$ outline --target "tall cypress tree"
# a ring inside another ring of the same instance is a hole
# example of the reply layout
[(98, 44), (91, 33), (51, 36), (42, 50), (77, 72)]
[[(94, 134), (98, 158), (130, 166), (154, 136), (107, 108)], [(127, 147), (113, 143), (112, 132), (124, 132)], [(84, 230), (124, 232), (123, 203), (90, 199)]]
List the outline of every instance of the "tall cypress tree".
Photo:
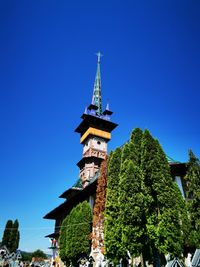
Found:
[(148, 130), (143, 131), (137, 128), (132, 132), (130, 142), (124, 145), (122, 151), (114, 151), (109, 160), (108, 171), (108, 182), (106, 202), (106, 212), (105, 235), (106, 255), (116, 263), (120, 258), (125, 256), (125, 253), (128, 249), (133, 255), (137, 255), (142, 251), (143, 259), (143, 265), (146, 261), (153, 262), (154, 266), (160, 266), (165, 254), (169, 253), (174, 256), (179, 256), (183, 251), (183, 244), (188, 232), (188, 219), (184, 201), (177, 185), (172, 179), (168, 162), (165, 154), (158, 141), (153, 138)]
[(189, 160), (188, 165), (187, 163), (188, 169), (185, 178), (187, 185), (188, 189), (186, 193), (187, 193), (187, 205), (189, 214), (190, 222), (190, 231), (188, 240), (188, 244), (191, 248), (192, 249), (199, 248), (200, 246), (200, 162), (199, 160), (190, 149), (189, 151)]
[(111, 155), (109, 159), (108, 170), (108, 175), (107, 190), (106, 197), (105, 220), (105, 226), (104, 224), (105, 230), (104, 229), (105, 235), (105, 249), (107, 257), (115, 262), (119, 262), (118, 261), (121, 257), (121, 235), (119, 225), (119, 219), (118, 217), (120, 208), (118, 202), (119, 192), (118, 194), (119, 186), (119, 179), (121, 160), (121, 149), (117, 148)]
[(141, 227), (144, 227), (144, 233), (141, 240), (142, 249), (141, 253), (141, 257), (142, 263), (141, 261), (142, 266), (144, 266), (147, 259), (151, 259), (151, 252), (150, 250), (146, 233), (147, 232), (146, 227), (146, 222), (145, 211), (148, 207), (147, 203), (151, 200), (149, 200), (149, 196), (146, 192), (146, 190), (144, 186), (144, 177), (141, 166), (142, 146), (143, 135), (143, 131), (139, 128), (136, 128), (132, 131), (129, 144), (130, 154), (129, 158), (131, 159), (135, 167), (139, 168), (141, 174), (138, 178), (138, 183), (140, 184), (142, 195), (143, 193), (143, 215)]
[(11, 242), (10, 252), (16, 252), (17, 249), (19, 245), (20, 234), (18, 228), (19, 230), (19, 224), (18, 220), (15, 220), (13, 224), (13, 225), (10, 238), (11, 238), (10, 244)]
[(121, 163), (119, 185), (119, 220), (119, 230), (121, 227), (121, 245), (122, 255), (127, 256), (127, 251), (129, 251), (132, 256), (138, 256), (142, 252), (143, 244), (145, 241), (145, 219), (144, 215), (145, 203), (145, 199), (143, 193), (143, 176), (140, 170), (141, 154), (141, 147), (142, 135), (143, 133), (141, 129), (137, 128), (131, 133), (130, 141), (123, 146), (121, 159)]
[(2, 245), (6, 246), (9, 251), (11, 250), (12, 246), (12, 234), (13, 226), (13, 222), (12, 220), (8, 220), (6, 224), (2, 240)]
[(136, 128), (132, 131), (131, 135), (129, 147), (130, 151), (130, 158), (136, 166), (140, 167), (141, 163), (141, 146), (143, 134), (143, 132), (140, 128)]
[(147, 199), (147, 205), (148, 207), (146, 217), (147, 224), (146, 225), (148, 237), (148, 243), (150, 246), (153, 254), (154, 266), (160, 266), (161, 262), (160, 263), (161, 255), (169, 253), (176, 256), (180, 255), (182, 251), (183, 242), (182, 225), (183, 221), (181, 208), (183, 204), (181, 194), (176, 184), (172, 180), (170, 173), (169, 165), (166, 157), (158, 141), (154, 140), (149, 131), (145, 130), (143, 136), (142, 144), (141, 167), (144, 177), (144, 181)]
[(2, 240), (2, 245), (5, 245), (10, 252), (16, 252), (17, 249), (19, 245), (20, 235), (18, 228), (19, 228), (19, 223), (17, 219), (16, 221), (15, 219), (14, 224), (12, 220), (8, 220), (6, 224)]
[(122, 237), (122, 247), (125, 252), (129, 251), (132, 256), (139, 256), (142, 252), (143, 245), (144, 241), (145, 231), (145, 221), (144, 214), (145, 204), (143, 191), (142, 184), (142, 174), (139, 167), (133, 164), (133, 160), (127, 159), (122, 163), (120, 175), (119, 192), (119, 203), (120, 207), (119, 220), (121, 225)]
[(130, 158), (130, 147), (129, 149), (130, 146), (128, 142), (124, 144), (122, 150), (121, 159), (121, 163), (123, 163), (126, 159)]

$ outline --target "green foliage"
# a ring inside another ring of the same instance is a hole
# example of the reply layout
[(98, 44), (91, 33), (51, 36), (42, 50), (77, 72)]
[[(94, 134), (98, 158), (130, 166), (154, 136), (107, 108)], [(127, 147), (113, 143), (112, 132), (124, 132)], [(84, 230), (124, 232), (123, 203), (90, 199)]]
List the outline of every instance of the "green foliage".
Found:
[(180, 192), (176, 184), (172, 180), (168, 163), (165, 155), (158, 141), (154, 139), (146, 129), (143, 135), (142, 145), (141, 168), (144, 176), (144, 180), (147, 199), (147, 207), (148, 207), (146, 215), (147, 224), (146, 225), (148, 237), (148, 242), (151, 246), (154, 254), (158, 252), (161, 253), (170, 253), (175, 256), (180, 256), (183, 249), (183, 237), (182, 226), (184, 222), (183, 213), (184, 203)]
[(11, 246), (10, 250), (11, 252), (15, 252), (17, 249), (19, 245), (20, 234), (18, 228), (19, 228), (19, 224), (18, 220), (15, 220), (13, 225), (11, 237)]
[(11, 241), (11, 237), (13, 225), (13, 221), (12, 220), (8, 220), (6, 224), (5, 229), (3, 235), (2, 241), (2, 245), (6, 246), (9, 251), (10, 251), (11, 245), (12, 245)]
[(123, 162), (130, 157), (130, 154), (129, 143), (125, 143), (122, 150), (121, 157), (121, 164)]
[(119, 177), (121, 161), (121, 149), (117, 148), (111, 155), (109, 159), (108, 166), (108, 175), (107, 192), (106, 196), (105, 219), (104, 229), (105, 235), (105, 248), (107, 257), (113, 260), (114, 262), (119, 260), (121, 257), (121, 247), (120, 249), (121, 242), (121, 238), (119, 224), (119, 218), (118, 218), (120, 208), (118, 202), (119, 192), (118, 194), (119, 184)]
[(106, 204), (105, 241), (106, 251), (107, 257), (116, 262), (122, 257), (126, 255), (128, 249), (133, 257), (142, 254), (144, 260), (152, 260), (154, 265), (157, 266), (161, 264), (162, 255), (169, 253), (175, 256), (180, 256), (183, 251), (183, 244), (188, 232), (188, 218), (184, 201), (178, 187), (172, 179), (170, 172), (170, 168), (165, 154), (158, 141), (153, 138), (147, 129), (143, 133), (141, 129), (136, 128), (131, 135), (130, 141), (124, 145), (122, 151), (119, 149), (113, 152), (109, 159), (108, 170), (108, 180)]
[(47, 259), (47, 255), (41, 250), (39, 249), (37, 250), (32, 253), (32, 257), (38, 258)]
[(47, 256), (42, 250), (38, 249), (38, 250), (33, 251), (35, 252), (29, 252), (21, 251), (20, 253), (22, 257), (21, 260), (24, 262), (31, 262), (33, 257), (35, 258), (46, 259), (47, 259)]
[(5, 245), (10, 252), (15, 252), (17, 249), (19, 245), (19, 241), (20, 237), (19, 230), (18, 231), (19, 225), (18, 220), (15, 220), (14, 224), (12, 220), (8, 220), (6, 224), (2, 240), (2, 245)]
[(142, 130), (140, 128), (136, 128), (132, 131), (129, 145), (130, 153), (130, 158), (136, 166), (140, 166), (141, 162), (141, 145), (143, 134)]
[(142, 183), (140, 182), (142, 178), (142, 174), (139, 168), (133, 164), (133, 163), (129, 158), (122, 163), (120, 176), (119, 189), (119, 202), (120, 208), (119, 219), (122, 235), (122, 245), (124, 252), (129, 251), (132, 256), (139, 256), (142, 250), (142, 241), (144, 238), (145, 231), (144, 222), (144, 196), (142, 190)]
[(61, 228), (61, 232), (59, 240), (60, 252), (61, 257), (64, 261), (69, 260), (73, 263), (76, 264), (79, 258), (82, 253), (89, 254), (90, 250), (90, 243), (89, 236), (91, 232), (92, 212), (90, 205), (85, 201), (73, 208), (69, 215), (64, 220)]
[(189, 158), (187, 174), (186, 173), (185, 179), (188, 187), (187, 194), (187, 206), (189, 214), (189, 220), (190, 228), (188, 241), (188, 245), (192, 248), (199, 248), (200, 246), (200, 163), (199, 159), (195, 156), (191, 150), (189, 152)]
[(22, 256), (21, 260), (24, 262), (31, 262), (32, 258), (32, 253), (31, 252), (27, 252), (21, 251), (21, 256)]
[(63, 262), (65, 262), (67, 258), (66, 251), (66, 233), (68, 224), (68, 220), (69, 216), (66, 216), (66, 217), (63, 221), (61, 226), (59, 240), (58, 239), (59, 247), (59, 252), (60, 258), (61, 258)]

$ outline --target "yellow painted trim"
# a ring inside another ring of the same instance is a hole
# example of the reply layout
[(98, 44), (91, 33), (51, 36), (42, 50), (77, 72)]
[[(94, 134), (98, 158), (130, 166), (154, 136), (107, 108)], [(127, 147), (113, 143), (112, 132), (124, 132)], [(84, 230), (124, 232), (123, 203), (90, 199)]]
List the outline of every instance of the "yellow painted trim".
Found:
[(90, 135), (92, 135), (104, 138), (110, 140), (111, 138), (111, 133), (97, 129), (90, 127), (83, 135), (80, 140), (80, 143), (84, 143), (82, 142)]

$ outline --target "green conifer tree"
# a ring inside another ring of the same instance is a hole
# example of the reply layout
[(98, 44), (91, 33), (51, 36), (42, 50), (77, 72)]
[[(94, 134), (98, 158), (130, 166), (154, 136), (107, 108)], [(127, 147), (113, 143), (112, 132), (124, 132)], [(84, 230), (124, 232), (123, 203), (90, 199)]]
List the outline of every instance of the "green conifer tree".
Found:
[(119, 184), (119, 179), (121, 160), (121, 149), (117, 148), (111, 155), (109, 159), (108, 166), (108, 174), (107, 191), (106, 196), (105, 219), (104, 229), (105, 237), (105, 248), (106, 256), (110, 259), (115, 263), (116, 263), (120, 260), (122, 251), (121, 248), (121, 234), (119, 226), (119, 218), (118, 220), (119, 212), (120, 208), (118, 202), (119, 192), (118, 194)]
[(124, 144), (122, 150), (121, 159), (121, 163), (123, 163), (126, 159), (130, 158), (130, 152), (129, 143), (128, 142)]
[(140, 128), (136, 128), (132, 131), (131, 135), (129, 147), (130, 151), (130, 158), (136, 166), (140, 167), (141, 163), (141, 146), (143, 134), (143, 132)]
[(120, 175), (119, 192), (119, 204), (120, 206), (119, 221), (121, 225), (122, 236), (121, 241), (122, 239), (122, 246), (125, 252), (129, 251), (131, 255), (135, 257), (140, 255), (142, 253), (143, 243), (145, 232), (145, 228), (144, 211), (145, 207), (143, 190), (142, 185), (142, 174), (139, 167), (133, 164), (133, 160), (127, 159), (122, 163)]
[(154, 140), (149, 131), (145, 130), (143, 135), (141, 161), (141, 167), (144, 177), (145, 191), (147, 202), (146, 224), (148, 239), (148, 243), (152, 251), (154, 266), (160, 266), (161, 264), (160, 260), (163, 254), (170, 253), (175, 256), (179, 256), (182, 252), (183, 240), (182, 226), (183, 222), (182, 210), (183, 204), (183, 200), (180, 192), (176, 184), (172, 180), (170, 173), (169, 165), (166, 157), (158, 141)]
[(5, 229), (3, 235), (2, 241), (2, 245), (8, 247), (6, 248), (10, 251), (12, 247), (12, 234), (13, 226), (13, 222), (12, 220), (8, 220), (6, 224)]
[(186, 180), (188, 190), (187, 191), (187, 204), (189, 216), (190, 224), (190, 228), (188, 242), (188, 246), (190, 246), (193, 250), (196, 248), (200, 248), (200, 163), (199, 159), (195, 156), (191, 150), (189, 150), (189, 156), (188, 169), (185, 178), (185, 182)]
[(19, 224), (18, 220), (15, 220), (13, 224), (13, 225), (10, 238), (11, 238), (10, 244), (11, 242), (10, 251), (11, 252), (16, 252), (16, 251), (18, 248), (19, 244), (20, 234), (18, 228), (19, 230)]
[(122, 151), (118, 149), (114, 151), (109, 159), (108, 170), (108, 181), (106, 203), (105, 241), (107, 257), (117, 264), (121, 257), (125, 257), (125, 253), (128, 249), (134, 256), (142, 252), (143, 260), (142, 264), (145, 265), (145, 261), (153, 262), (153, 266), (160, 266), (164, 261), (164, 254), (169, 253), (174, 256), (179, 256), (183, 251), (183, 244), (188, 232), (188, 219), (184, 200), (178, 187), (172, 179), (170, 172), (170, 168), (165, 154), (158, 141), (153, 138), (148, 130), (143, 131), (137, 127), (131, 134), (130, 142), (124, 145)]

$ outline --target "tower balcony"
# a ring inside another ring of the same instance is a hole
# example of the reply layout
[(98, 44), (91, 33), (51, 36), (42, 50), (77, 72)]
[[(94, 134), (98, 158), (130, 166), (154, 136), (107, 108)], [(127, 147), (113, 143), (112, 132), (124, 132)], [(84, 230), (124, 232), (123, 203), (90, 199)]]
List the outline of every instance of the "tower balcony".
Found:
[(103, 159), (107, 158), (106, 157), (106, 151), (100, 150), (94, 148), (90, 148), (84, 152), (83, 155), (84, 159), (86, 157), (95, 157)]

